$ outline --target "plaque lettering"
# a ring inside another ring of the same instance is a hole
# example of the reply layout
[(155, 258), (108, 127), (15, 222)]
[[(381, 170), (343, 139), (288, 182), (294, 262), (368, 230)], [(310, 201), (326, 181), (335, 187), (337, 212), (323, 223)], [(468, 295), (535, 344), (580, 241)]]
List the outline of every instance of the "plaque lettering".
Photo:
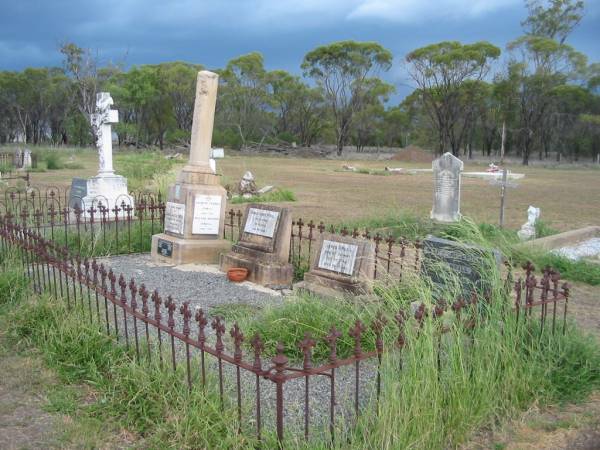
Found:
[(165, 212), (165, 231), (183, 235), (184, 229), (185, 208), (185, 204), (176, 203), (172, 202), (167, 202)]
[(244, 228), (244, 232), (257, 235), (273, 238), (277, 221), (279, 217), (279, 212), (277, 211), (266, 210), (254, 208), (250, 208), (248, 212), (246, 223)]
[(319, 258), (318, 267), (324, 269), (345, 274), (351, 276), (353, 273), (358, 247), (357, 245), (338, 242), (328, 240), (324, 240)]
[(221, 216), (221, 205), (222, 197), (218, 195), (196, 195), (194, 203), (194, 212), (192, 228), (192, 234), (213, 235), (217, 235), (219, 232), (219, 228)]

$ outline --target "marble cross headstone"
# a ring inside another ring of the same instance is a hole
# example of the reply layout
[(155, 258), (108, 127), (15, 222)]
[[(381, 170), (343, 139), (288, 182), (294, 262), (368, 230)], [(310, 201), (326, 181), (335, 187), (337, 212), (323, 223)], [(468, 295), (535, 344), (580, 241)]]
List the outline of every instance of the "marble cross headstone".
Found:
[(108, 92), (97, 93), (96, 106), (96, 111), (91, 117), (91, 122), (96, 138), (96, 144), (99, 155), (99, 176), (110, 175), (114, 174), (112, 159), (112, 132), (111, 125), (118, 122), (118, 111), (110, 108), (114, 103), (112, 98)]
[(464, 165), (462, 161), (454, 156), (450, 153), (446, 153), (439, 158), (433, 161), (432, 166), (434, 177), (434, 195), (433, 208), (431, 212), (431, 219), (442, 222), (454, 222), (460, 220), (460, 199), (461, 175)]

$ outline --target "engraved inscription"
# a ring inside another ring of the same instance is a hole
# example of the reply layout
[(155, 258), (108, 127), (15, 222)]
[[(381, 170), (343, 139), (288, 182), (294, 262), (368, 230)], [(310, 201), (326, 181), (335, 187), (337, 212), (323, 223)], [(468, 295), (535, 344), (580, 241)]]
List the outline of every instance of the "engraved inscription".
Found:
[(184, 230), (185, 208), (185, 204), (176, 203), (172, 202), (167, 202), (165, 212), (165, 231), (183, 235)]
[(273, 238), (277, 221), (279, 217), (279, 212), (277, 211), (266, 210), (254, 208), (250, 208), (248, 212), (246, 223), (244, 228), (244, 232), (257, 235)]
[(324, 240), (319, 258), (318, 267), (322, 269), (330, 270), (336, 272), (345, 274), (351, 276), (353, 273), (358, 249), (357, 245), (338, 242), (328, 240)]
[(218, 195), (196, 195), (194, 203), (194, 212), (192, 228), (192, 234), (218, 235), (219, 229), (221, 214), (221, 205), (222, 197)]

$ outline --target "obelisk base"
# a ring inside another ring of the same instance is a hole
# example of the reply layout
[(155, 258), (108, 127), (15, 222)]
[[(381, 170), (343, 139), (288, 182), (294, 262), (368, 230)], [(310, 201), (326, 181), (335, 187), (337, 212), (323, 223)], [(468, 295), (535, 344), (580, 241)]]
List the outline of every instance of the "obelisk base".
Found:
[(152, 236), (152, 245), (151, 254), (153, 261), (175, 265), (191, 263), (210, 264), (218, 264), (223, 253), (227, 253), (231, 248), (232, 243), (224, 239), (204, 240), (199, 240), (183, 239), (163, 233)]

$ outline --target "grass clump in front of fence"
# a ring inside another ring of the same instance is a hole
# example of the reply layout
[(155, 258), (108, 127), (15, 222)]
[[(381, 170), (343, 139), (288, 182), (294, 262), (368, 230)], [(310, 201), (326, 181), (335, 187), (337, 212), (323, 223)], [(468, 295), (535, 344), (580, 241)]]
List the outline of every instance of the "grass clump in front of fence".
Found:
[(242, 196), (233, 197), (228, 201), (232, 204), (253, 203), (263, 203), (286, 202), (292, 202), (297, 200), (296, 196), (291, 190), (287, 189), (277, 189), (270, 192), (263, 194), (256, 195), (246, 198)]
[[(118, 429), (127, 429), (148, 448), (252, 448), (255, 442), (237, 433), (236, 409), (227, 406), (221, 411), (217, 387), (211, 379), (204, 390), (199, 383), (189, 392), (182, 366), (175, 373), (167, 366), (163, 370), (156, 363), (136, 363), (134, 354), (125, 350), (114, 338), (105, 334), (100, 325), (90, 324), (87, 315), (76, 309), (68, 310), (62, 300), (45, 295), (39, 296), (26, 289), (2, 290), (1, 301), (11, 307), (0, 308), (0, 319), (5, 326), (7, 336), (14, 346), (25, 348), (33, 346), (39, 350), (46, 365), (55, 370), (64, 384), (87, 384), (93, 388), (93, 401), (75, 407), (72, 403), (60, 411), (71, 416), (73, 420), (93, 419), (116, 425)], [(11, 285), (26, 286), (27, 282), (19, 268), (20, 264), (15, 259), (12, 270), (5, 265), (0, 276), (0, 286)], [(49, 399), (48, 409), (57, 409), (56, 401)]]

